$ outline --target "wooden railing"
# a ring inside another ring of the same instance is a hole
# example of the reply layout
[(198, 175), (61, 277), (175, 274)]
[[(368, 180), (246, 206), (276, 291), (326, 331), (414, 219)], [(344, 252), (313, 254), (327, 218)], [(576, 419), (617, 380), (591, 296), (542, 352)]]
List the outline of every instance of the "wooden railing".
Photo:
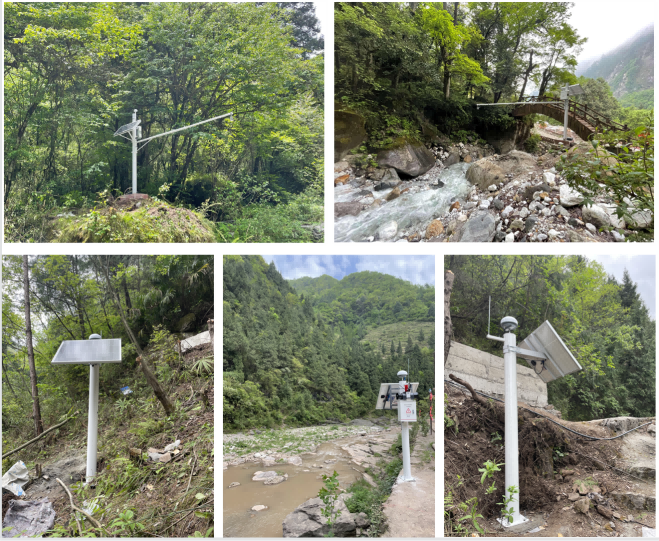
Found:
[[(629, 131), (628, 126), (619, 123), (591, 108), (589, 109), (587, 105), (570, 100), (568, 108), (568, 114), (584, 122), (598, 131), (602, 128), (606, 128), (616, 131)], [(558, 98), (550, 96), (530, 96), (523, 100), (530, 103), (537, 102), (537, 103), (548, 102), (563, 101)], [(563, 112), (565, 106), (552, 103), (546, 103), (545, 106), (554, 108)]]

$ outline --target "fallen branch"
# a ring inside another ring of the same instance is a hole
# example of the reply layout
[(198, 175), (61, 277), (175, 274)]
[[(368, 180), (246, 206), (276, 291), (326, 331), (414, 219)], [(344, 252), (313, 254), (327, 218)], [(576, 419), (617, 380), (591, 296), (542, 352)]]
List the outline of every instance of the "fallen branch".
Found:
[(52, 431), (60, 427), (76, 416), (80, 412), (76, 411), (75, 414), (69, 417), (62, 422), (46, 430), (36, 437), (20, 446), (2, 455), (3, 460), (9, 456), (26, 447), (42, 438), (47, 434)]
[(89, 519), (100, 531), (104, 531), (104, 529), (99, 522), (95, 520), (92, 516), (83, 510), (79, 508), (74, 504), (72, 494), (63, 482), (57, 477), (56, 480), (64, 489), (68, 495), (70, 500), (70, 504), (73, 510), (79, 512)]
[(193, 445), (194, 461), (192, 465), (191, 471), (188, 484), (185, 492), (184, 495), (185, 496), (189, 490), (191, 482), (191, 479), (193, 475), (197, 460), (197, 456)]
[(459, 384), (467, 388), (470, 392), (474, 401), (486, 406), (489, 404), (485, 400), (476, 393), (473, 388), (469, 383), (458, 378), (452, 374), (449, 374), (449, 378)]

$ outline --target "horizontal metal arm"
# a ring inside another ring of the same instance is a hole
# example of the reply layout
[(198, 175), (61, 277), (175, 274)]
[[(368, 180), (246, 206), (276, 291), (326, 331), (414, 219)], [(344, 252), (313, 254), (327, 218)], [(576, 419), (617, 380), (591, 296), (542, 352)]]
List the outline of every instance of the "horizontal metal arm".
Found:
[(486, 337), (486, 338), (497, 341), (504, 342), (504, 339), (500, 337), (495, 336), (488, 334)]
[(229, 116), (233, 116), (233, 113), (228, 113), (223, 115), (211, 118), (191, 125), (176, 129), (156, 135), (137, 141), (139, 143), (144, 143), (156, 138), (171, 134), (187, 129), (206, 123), (216, 120), (224, 118)]
[(504, 354), (506, 353), (513, 352), (522, 357), (527, 359), (534, 360), (547, 360), (547, 356), (540, 352), (526, 349), (516, 346), (504, 346), (503, 350)]

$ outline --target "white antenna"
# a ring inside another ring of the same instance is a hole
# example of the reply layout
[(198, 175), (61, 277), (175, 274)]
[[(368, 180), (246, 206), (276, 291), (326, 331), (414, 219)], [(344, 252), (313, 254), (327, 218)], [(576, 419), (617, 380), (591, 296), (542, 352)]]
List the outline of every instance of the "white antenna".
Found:
[[(139, 139), (142, 135), (141, 125), (140, 127), (141, 120), (137, 120), (137, 108), (133, 112), (132, 122), (121, 127), (113, 134), (126, 138), (132, 142), (132, 194), (137, 194), (137, 152), (143, 148), (146, 144), (153, 139), (178, 132), (187, 129), (212, 121), (228, 117), (233, 116), (233, 113), (229, 113), (215, 117), (180, 128), (172, 130), (144, 139)], [(145, 143), (137, 149), (137, 143)], [(129, 136), (124, 135), (127, 132)]]

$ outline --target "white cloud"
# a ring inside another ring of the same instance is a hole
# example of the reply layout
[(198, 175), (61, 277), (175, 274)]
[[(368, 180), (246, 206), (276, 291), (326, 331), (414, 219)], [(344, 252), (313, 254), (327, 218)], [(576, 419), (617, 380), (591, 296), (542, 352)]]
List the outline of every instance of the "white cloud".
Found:
[(392, 275), (417, 285), (429, 284), (434, 286), (435, 280), (435, 262), (433, 256), (363, 256), (357, 258), (356, 267), (358, 271), (363, 271), (367, 270)]

